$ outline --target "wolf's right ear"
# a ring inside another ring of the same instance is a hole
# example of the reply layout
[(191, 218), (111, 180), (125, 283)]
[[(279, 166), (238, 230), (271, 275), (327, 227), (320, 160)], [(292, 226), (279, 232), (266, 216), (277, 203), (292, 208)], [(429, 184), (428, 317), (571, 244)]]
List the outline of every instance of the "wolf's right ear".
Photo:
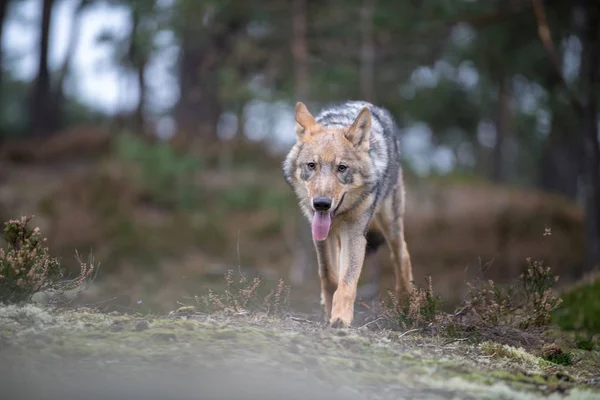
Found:
[(295, 110), (296, 132), (298, 139), (301, 139), (308, 133), (317, 126), (317, 124), (314, 118), (310, 113), (307, 108), (302, 102), (297, 102)]

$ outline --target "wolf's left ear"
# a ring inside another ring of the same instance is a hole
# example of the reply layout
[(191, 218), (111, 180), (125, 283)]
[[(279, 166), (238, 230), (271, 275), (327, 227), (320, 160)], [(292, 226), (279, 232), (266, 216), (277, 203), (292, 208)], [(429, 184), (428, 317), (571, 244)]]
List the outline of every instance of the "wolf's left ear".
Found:
[(370, 110), (365, 106), (360, 112), (358, 116), (352, 125), (345, 134), (346, 137), (355, 147), (360, 148), (369, 149), (369, 139), (371, 128), (371, 114)]
[(297, 102), (295, 110), (296, 132), (298, 139), (300, 139), (306, 134), (313, 130), (317, 125), (316, 121), (307, 108), (302, 102)]

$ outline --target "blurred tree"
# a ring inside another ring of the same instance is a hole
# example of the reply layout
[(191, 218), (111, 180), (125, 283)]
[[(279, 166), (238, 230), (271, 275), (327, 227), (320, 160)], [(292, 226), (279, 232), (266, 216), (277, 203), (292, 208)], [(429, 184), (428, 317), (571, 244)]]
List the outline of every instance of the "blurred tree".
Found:
[(375, 76), (375, 47), (373, 30), (374, 26), (373, 16), (376, 4), (376, 0), (364, 0), (360, 12), (361, 16), (360, 23), (362, 33), (361, 52), (361, 73), (360, 71), (361, 90), (363, 99), (372, 103), (376, 103), (375, 96), (374, 82)]
[(52, 94), (53, 112), (57, 129), (65, 124), (66, 110), (68, 106), (68, 101), (65, 92), (65, 83), (71, 72), (72, 63), (79, 41), (81, 34), (81, 17), (86, 9), (97, 0), (79, 0), (75, 7), (72, 17), (72, 22), (67, 45), (66, 53), (53, 81), (51, 89)]
[(30, 102), (30, 133), (34, 136), (45, 136), (54, 131), (57, 127), (56, 113), (54, 113), (51, 92), (51, 83), (48, 62), (49, 44), (50, 28), (55, 0), (43, 0), (42, 4), (41, 21), (39, 35), (38, 71), (31, 94)]
[(583, 100), (581, 120), (581, 132), (584, 150), (584, 204), (586, 215), (586, 221), (588, 244), (588, 268), (600, 268), (600, 140), (598, 134), (598, 97), (600, 93), (600, 5), (596, 2), (589, 2), (579, 0), (576, 7), (576, 15), (582, 45), (581, 76), (581, 86), (583, 93)]
[[(148, 97), (147, 82), (147, 71), (150, 60), (155, 55), (157, 48), (155, 41), (157, 34), (169, 28), (168, 19), (165, 15), (165, 10), (161, 9), (156, 0), (104, 0), (113, 5), (128, 8), (129, 26), (129, 33), (119, 37), (114, 31), (107, 29), (101, 31), (97, 39), (99, 42), (111, 44), (113, 49), (112, 58), (117, 67), (127, 74), (134, 76), (138, 91), (138, 100), (133, 115), (124, 117), (126, 125), (131, 125), (131, 129), (138, 134), (142, 135), (146, 134), (148, 130), (146, 118)], [(103, 1), (101, 0), (86, 0), (90, 1)]]
[[(4, 69), (3, 56), (2, 46), (3, 40), (3, 36), (4, 28), (7, 17), (7, 13), (8, 7), (10, 0), (0, 0), (0, 87), (2, 87), (2, 81)], [(1, 96), (0, 99), (1, 102)]]
[[(308, 37), (307, 0), (291, 0), (292, 4), (291, 21), (292, 30), (290, 47), (292, 52), (294, 71), (294, 91), (295, 101), (307, 103), (309, 100), (310, 82), (308, 59)], [(309, 261), (309, 255), (312, 247), (310, 227), (301, 211), (295, 209), (295, 237), (297, 238), (292, 245), (292, 252), (291, 281), (295, 284), (302, 284), (312, 269), (312, 265)]]
[(209, 141), (218, 140), (216, 126), (223, 109), (219, 96), (219, 70), (223, 67), (226, 56), (232, 52), (238, 33), (246, 28), (251, 9), (247, 2), (225, 1), (220, 2), (210, 1), (178, 0), (175, 5), (174, 23), (175, 31), (179, 39), (180, 49), (178, 77), (180, 93), (180, 99), (174, 111), (179, 133)]

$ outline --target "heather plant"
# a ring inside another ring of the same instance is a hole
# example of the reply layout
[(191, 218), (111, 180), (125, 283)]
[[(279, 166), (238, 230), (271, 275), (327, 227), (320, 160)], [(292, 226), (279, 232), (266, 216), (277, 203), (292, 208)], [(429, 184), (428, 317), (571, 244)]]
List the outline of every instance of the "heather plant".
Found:
[(433, 292), (432, 280), (429, 275), (426, 279), (427, 287), (421, 288), (413, 282), (413, 289), (404, 302), (389, 290), (388, 295), (388, 301), (383, 303), (383, 318), (403, 329), (424, 327), (436, 321), (440, 315), (441, 307), (441, 298)]
[(80, 274), (72, 280), (63, 280), (65, 272), (58, 259), (51, 256), (48, 248), (45, 244), (47, 238), (43, 238), (39, 227), (32, 228), (28, 225), (33, 216), (24, 216), (17, 220), (11, 220), (5, 223), (4, 236), (7, 248), (0, 248), (0, 302), (11, 303), (17, 303), (30, 300), (33, 295), (40, 292), (50, 292), (60, 295), (67, 291), (82, 288), (92, 276), (96, 269), (92, 258), (87, 262), (82, 262), (77, 254), (81, 266)]
[(440, 297), (433, 292), (431, 278), (427, 276), (427, 285), (424, 289), (413, 284), (413, 290), (406, 301), (400, 302), (392, 293), (388, 294), (389, 301), (382, 302), (382, 317), (394, 327), (402, 329), (421, 329), (426, 327), (443, 328), (453, 336), (461, 336), (470, 332), (479, 331), (502, 326), (518, 329), (526, 329), (530, 327), (544, 327), (550, 323), (553, 311), (557, 309), (562, 300), (555, 295), (552, 288), (558, 277), (553, 275), (550, 268), (540, 261), (527, 260), (527, 268), (515, 283), (500, 286), (491, 280), (477, 279), (472, 282), (467, 282), (468, 290), (464, 301), (453, 314), (443, 313), (440, 306)]
[(550, 267), (545, 265), (540, 261), (534, 261), (527, 259), (528, 266), (525, 272), (520, 276), (523, 292), (525, 295), (525, 314), (528, 317), (521, 323), (526, 325), (531, 324), (538, 326), (543, 326), (548, 324), (551, 320), (552, 312), (558, 308), (562, 302), (562, 299), (554, 295), (552, 289), (553, 285), (558, 281), (559, 277), (552, 275)]
[(260, 312), (270, 315), (280, 315), (290, 308), (290, 286), (286, 285), (282, 278), (280, 279), (276, 287), (270, 290), (266, 295), (262, 296), (261, 293), (265, 286), (260, 277), (255, 277), (251, 280), (243, 276), (236, 280), (234, 276), (233, 270), (228, 270), (225, 274), (225, 289), (222, 294), (218, 294), (208, 289), (208, 296), (194, 296), (198, 305), (212, 312), (221, 312), (232, 314), (245, 315), (256, 312)]
[(500, 323), (503, 318), (509, 317), (514, 310), (513, 297), (514, 293), (513, 288), (509, 286), (504, 288), (496, 285), (494, 281), (490, 280), (476, 280), (472, 283), (467, 281), (468, 290), (465, 302), (465, 310), (469, 310), (473, 316), (477, 319), (479, 324), (488, 325), (496, 325)]

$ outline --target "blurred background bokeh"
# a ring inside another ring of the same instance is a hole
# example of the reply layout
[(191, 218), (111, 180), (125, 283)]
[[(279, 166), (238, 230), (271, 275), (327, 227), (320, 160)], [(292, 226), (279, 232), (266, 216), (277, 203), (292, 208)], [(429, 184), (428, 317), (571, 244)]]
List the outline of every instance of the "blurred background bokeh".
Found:
[[(317, 271), (308, 223), (301, 217), (293, 193), (282, 178), (281, 162), (294, 141), (293, 108), (296, 101), (304, 101), (312, 112), (329, 103), (352, 99), (368, 100), (391, 110), (403, 128), (403, 162), (407, 184), (407, 239), (418, 283), (431, 273), (435, 289), (450, 303), (460, 300), (466, 288), (465, 280), (484, 271), (486, 277), (502, 283), (517, 278), (530, 258), (544, 260), (566, 285), (593, 270), (600, 260), (600, 185), (597, 104), (600, 93), (600, 2), (576, 0), (450, 0), (426, 1), (369, 0), (0, 0), (1, 73), (0, 78), (0, 216), (1, 220), (33, 214), (51, 249), (71, 268), (77, 268), (74, 252), (93, 253), (102, 266), (94, 285), (84, 293), (84, 302), (100, 302), (142, 311), (164, 312), (193, 302), (193, 296), (222, 283), (226, 269), (275, 281), (282, 277), (292, 285), (292, 305), (318, 307)], [(373, 296), (373, 287), (392, 288), (387, 249), (383, 248), (367, 264), (361, 280), (361, 297)]]

